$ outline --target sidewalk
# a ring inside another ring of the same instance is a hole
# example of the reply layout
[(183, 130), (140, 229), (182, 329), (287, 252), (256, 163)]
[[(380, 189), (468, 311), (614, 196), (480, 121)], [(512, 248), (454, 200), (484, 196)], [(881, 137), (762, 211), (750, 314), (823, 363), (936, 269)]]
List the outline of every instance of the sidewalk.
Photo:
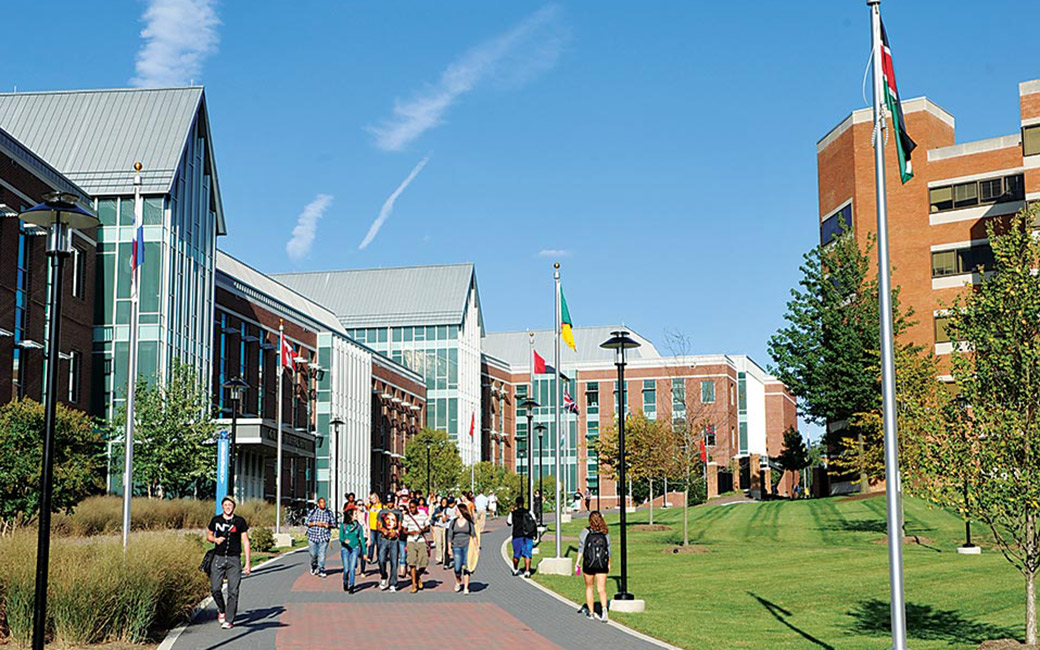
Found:
[(305, 551), (288, 555), (243, 579), (239, 615), (232, 630), (220, 630), (216, 622), (216, 609), (212, 606), (201, 612), (173, 644), (173, 650), (223, 649), (228, 650), (257, 649), (300, 650), (316, 648), (381, 648), (401, 644), (419, 644), (423, 647), (448, 647), (475, 642), (494, 646), (498, 650), (526, 649), (602, 650), (609, 648), (648, 650), (660, 648), (613, 626), (582, 618), (570, 607), (509, 572), (499, 550), (509, 534), (502, 518), (489, 522), (483, 538), (480, 564), (471, 580), (471, 595), (453, 592), (453, 572), (434, 567), (428, 571), (425, 591), (413, 595), (405, 588), (395, 593), (378, 590), (378, 571), (370, 564), (366, 575), (358, 579), (359, 592), (349, 595), (343, 592), (338, 543), (334, 543), (328, 554), (328, 579), (309, 575), (309, 557)]

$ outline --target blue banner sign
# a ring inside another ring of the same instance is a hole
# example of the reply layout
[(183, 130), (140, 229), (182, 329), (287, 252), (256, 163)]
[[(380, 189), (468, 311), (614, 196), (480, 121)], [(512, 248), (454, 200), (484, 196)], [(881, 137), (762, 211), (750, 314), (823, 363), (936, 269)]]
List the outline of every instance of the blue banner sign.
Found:
[(221, 500), (227, 495), (229, 478), (229, 463), (230, 437), (228, 431), (224, 430), (219, 432), (217, 442), (217, 462), (215, 514), (220, 515), (222, 512)]

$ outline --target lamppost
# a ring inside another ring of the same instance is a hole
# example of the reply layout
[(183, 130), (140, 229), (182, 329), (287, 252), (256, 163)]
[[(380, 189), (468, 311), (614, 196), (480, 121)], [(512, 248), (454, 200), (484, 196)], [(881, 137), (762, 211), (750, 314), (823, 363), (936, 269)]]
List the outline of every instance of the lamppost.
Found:
[(63, 294), (62, 282), (64, 261), (70, 254), (71, 229), (83, 230), (97, 227), (100, 222), (94, 214), (80, 206), (76, 195), (58, 192), (46, 194), (43, 202), (19, 214), (22, 221), (48, 229), (47, 254), (51, 261), (47, 347), (45, 418), (40, 494), (32, 649), (43, 650), (46, 621), (46, 600), (49, 564), (49, 535), (50, 531), (53, 471), (54, 435), (58, 386), (57, 377), (59, 363), (61, 310)]
[(432, 438), (427, 437), (424, 441), (426, 448), (426, 458), (427, 488), (427, 495), (431, 495), (432, 493), (431, 459), (431, 450), (433, 442)]
[[(543, 477), (542, 462), (543, 454), (542, 450), (543, 442), (543, 435), (547, 428), (544, 423), (540, 423), (534, 427), (538, 434), (538, 471), (539, 475), (538, 482), (538, 489), (540, 494), (544, 494), (542, 481)], [(539, 510), (539, 526), (544, 526), (543, 518), (544, 514), (544, 508)]]
[[(520, 402), (519, 406), (525, 409), (525, 413), (527, 421), (527, 464), (526, 462), (527, 472), (528, 494), (531, 500), (529, 505), (533, 507), (533, 497), (534, 493), (532, 464), (533, 460), (532, 456), (533, 452), (533, 440), (532, 427), (533, 409), (539, 406), (535, 400), (529, 396)], [(530, 389), (534, 390), (533, 382)]]
[[(625, 350), (640, 347), (639, 343), (628, 336), (628, 332), (623, 330), (611, 331), (611, 338), (601, 344), (601, 348), (615, 350), (615, 363), (618, 373), (618, 460), (619, 480), (617, 484), (623, 492), (626, 484), (626, 475), (625, 434), (624, 430), (625, 418), (625, 396), (624, 369), (626, 362)], [(620, 591), (614, 596), (614, 600), (623, 601), (629, 601), (634, 600), (634, 596), (628, 591), (627, 578), (627, 552), (626, 509), (623, 502), (620, 508), (620, 534), (621, 572)]]
[[(967, 515), (967, 504), (969, 496), (969, 487), (966, 472), (963, 481), (963, 495), (965, 503), (965, 543), (957, 549), (959, 553), (972, 554), (978, 552), (978, 547), (972, 543), (970, 520)], [(962, 394), (958, 394), (954, 400), (960, 411), (961, 418), (967, 418), (969, 406), (967, 398)]]
[[(240, 408), (240, 404), (245, 392), (249, 388), (249, 384), (239, 377), (235, 377), (222, 385), (223, 388), (229, 391), (232, 402), (232, 422), (229, 461), (228, 494), (234, 497), (235, 493), (236, 461), (237, 421), (237, 416)], [(216, 495), (221, 499), (225, 495)]]
[(344, 423), (338, 416), (329, 423), (333, 428), (333, 439), (330, 448), (330, 458), (329, 462), (330, 472), (330, 498), (332, 501), (333, 512), (338, 508), (338, 502), (336, 499), (338, 496), (338, 476), (337, 467), (339, 463), (338, 453), (339, 449), (339, 429)]

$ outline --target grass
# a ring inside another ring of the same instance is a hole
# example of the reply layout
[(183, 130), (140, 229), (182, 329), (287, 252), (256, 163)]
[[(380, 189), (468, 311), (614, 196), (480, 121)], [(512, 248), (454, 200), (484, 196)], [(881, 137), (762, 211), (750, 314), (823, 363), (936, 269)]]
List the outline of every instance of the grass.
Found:
[[(702, 649), (715, 648), (777, 650), (873, 650), (889, 647), (889, 592), (884, 497), (852, 501), (834, 499), (698, 506), (690, 511), (690, 543), (705, 547), (707, 553), (675, 555), (667, 550), (682, 542), (682, 508), (655, 511), (655, 522), (671, 526), (671, 530), (656, 532), (628, 531), (629, 590), (648, 604), (645, 614), (611, 614), (619, 622), (683, 648)], [(987, 546), (981, 556), (964, 556), (954, 552), (964, 535), (963, 521), (954, 515), (909, 498), (905, 502), (906, 533), (928, 538), (923, 545), (904, 545), (905, 592), (910, 644), (915, 650), (968, 650), (987, 639), (1024, 637), (1024, 581), (997, 549)], [(579, 603), (584, 601), (584, 585), (579, 577), (537, 575), (538, 582)], [(607, 597), (618, 591), (620, 559), (615, 556)], [(585, 520), (563, 525), (563, 537), (577, 536)], [(608, 519), (617, 557), (618, 524), (616, 515)], [(647, 511), (629, 515), (629, 524), (648, 523)], [(564, 541), (566, 553), (574, 559), (577, 543)], [(973, 532), (985, 542), (984, 528), (978, 525)]]
[[(131, 504), (131, 530), (136, 531), (199, 529), (205, 528), (214, 514), (215, 509), (213, 500), (173, 499), (151, 499), (143, 497), (134, 497)], [(89, 497), (77, 505), (71, 514), (56, 514), (52, 520), (53, 535), (73, 537), (120, 534), (122, 529), (122, 498), (117, 495)], [(235, 513), (244, 517), (251, 526), (275, 526), (275, 505), (258, 499), (244, 501), (237, 506)]]

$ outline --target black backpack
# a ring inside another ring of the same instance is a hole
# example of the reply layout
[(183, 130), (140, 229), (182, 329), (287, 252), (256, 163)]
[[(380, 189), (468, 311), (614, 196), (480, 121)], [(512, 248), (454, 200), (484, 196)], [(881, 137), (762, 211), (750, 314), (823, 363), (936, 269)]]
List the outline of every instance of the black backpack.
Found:
[(609, 554), (607, 538), (606, 534), (590, 530), (585, 540), (583, 555), (583, 569), (587, 572), (604, 573), (608, 571), (609, 563)]
[(525, 510), (524, 512), (522, 524), (522, 533), (524, 537), (534, 539), (537, 535), (537, 523), (534, 516), (529, 510)]

